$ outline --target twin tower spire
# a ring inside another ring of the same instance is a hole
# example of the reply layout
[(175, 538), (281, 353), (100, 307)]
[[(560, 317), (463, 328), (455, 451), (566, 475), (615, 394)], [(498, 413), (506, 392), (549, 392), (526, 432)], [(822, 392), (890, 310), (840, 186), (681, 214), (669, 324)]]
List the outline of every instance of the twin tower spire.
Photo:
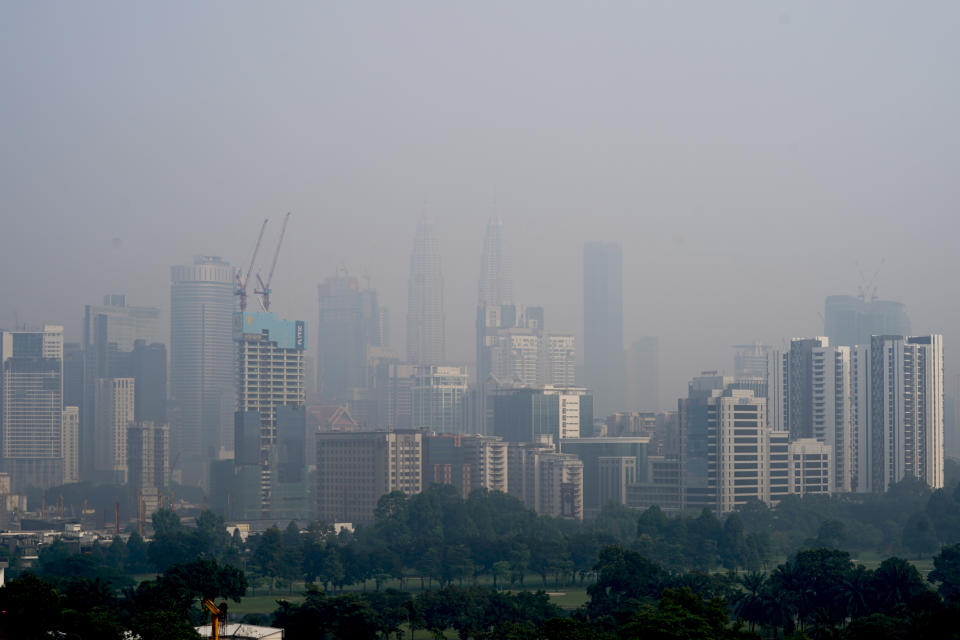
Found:
[[(424, 218), (418, 221), (411, 259), (408, 287), (407, 334), (407, 361), (416, 364), (443, 364), (446, 360), (445, 337), (445, 321), (443, 299), (443, 279), (439, 246), (432, 221)], [(502, 233), (502, 221), (498, 218), (488, 221), (484, 240), (479, 285), (479, 305), (497, 305), (512, 302), (513, 293), (508, 261), (504, 253)]]

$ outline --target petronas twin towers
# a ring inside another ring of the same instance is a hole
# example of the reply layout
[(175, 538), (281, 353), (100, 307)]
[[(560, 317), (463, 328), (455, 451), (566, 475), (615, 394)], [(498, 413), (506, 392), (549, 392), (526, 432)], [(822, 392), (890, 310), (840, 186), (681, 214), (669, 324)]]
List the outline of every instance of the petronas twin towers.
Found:
[[(408, 287), (407, 334), (407, 361), (413, 364), (441, 364), (446, 361), (445, 338), (445, 320), (443, 300), (443, 279), (438, 241), (431, 221), (422, 219), (417, 226), (411, 258)], [(490, 221), (487, 226), (482, 257), (479, 297), (480, 304), (496, 305), (510, 303), (513, 295), (508, 263), (504, 255), (502, 237), (502, 222), (498, 219)]]

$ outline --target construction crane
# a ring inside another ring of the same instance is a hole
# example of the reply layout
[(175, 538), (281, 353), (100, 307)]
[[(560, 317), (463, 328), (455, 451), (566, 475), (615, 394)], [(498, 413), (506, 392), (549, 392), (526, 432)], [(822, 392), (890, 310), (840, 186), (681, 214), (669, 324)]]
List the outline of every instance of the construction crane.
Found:
[(203, 598), (203, 606), (211, 613), (211, 633), (210, 638), (213, 640), (220, 640), (221, 633), (227, 622), (227, 603), (222, 601), (218, 607), (210, 598)]
[(261, 296), (261, 305), (264, 311), (269, 311), (270, 303), (271, 284), (285, 232), (291, 214), (288, 212), (284, 218), (270, 270), (265, 283), (258, 272), (257, 279), (261, 287), (254, 292)]
[(244, 272), (238, 271), (236, 274), (236, 287), (235, 294), (239, 296), (240, 300), (240, 308), (241, 312), (246, 310), (247, 304), (247, 286), (250, 274), (252, 271), (257, 254), (261, 245), (265, 230), (269, 219), (265, 219), (262, 224), (247, 270)]

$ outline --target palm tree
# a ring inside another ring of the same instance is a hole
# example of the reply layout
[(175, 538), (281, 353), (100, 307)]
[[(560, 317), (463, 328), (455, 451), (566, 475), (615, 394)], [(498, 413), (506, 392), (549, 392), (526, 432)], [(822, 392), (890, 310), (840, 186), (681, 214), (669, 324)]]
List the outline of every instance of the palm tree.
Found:
[(838, 595), (846, 609), (848, 619), (854, 619), (869, 614), (871, 610), (870, 604), (871, 596), (871, 582), (874, 574), (861, 565), (857, 565), (855, 569), (846, 576), (838, 587)]
[(739, 594), (734, 603), (734, 614), (739, 618), (748, 622), (750, 630), (753, 631), (755, 624), (763, 624), (765, 617), (765, 608), (763, 596), (763, 591), (766, 584), (766, 577), (760, 572), (750, 572), (741, 577), (738, 581), (745, 591)]

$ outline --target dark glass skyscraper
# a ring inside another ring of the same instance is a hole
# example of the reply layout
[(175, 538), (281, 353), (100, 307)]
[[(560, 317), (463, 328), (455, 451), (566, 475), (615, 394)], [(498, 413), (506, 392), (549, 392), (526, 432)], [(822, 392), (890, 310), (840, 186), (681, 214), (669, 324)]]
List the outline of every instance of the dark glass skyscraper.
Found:
[(601, 417), (624, 408), (624, 364), (622, 302), (622, 270), (620, 245), (610, 243), (589, 243), (584, 245), (584, 296), (584, 369), (586, 386), (593, 391), (596, 415)]
[(361, 290), (357, 278), (342, 273), (325, 280), (318, 288), (319, 309), (317, 343), (318, 388), (325, 403), (339, 404), (351, 402), (354, 390), (367, 388), (371, 377), (368, 367), (368, 348), (382, 346), (381, 315), (376, 292), (368, 290)]

